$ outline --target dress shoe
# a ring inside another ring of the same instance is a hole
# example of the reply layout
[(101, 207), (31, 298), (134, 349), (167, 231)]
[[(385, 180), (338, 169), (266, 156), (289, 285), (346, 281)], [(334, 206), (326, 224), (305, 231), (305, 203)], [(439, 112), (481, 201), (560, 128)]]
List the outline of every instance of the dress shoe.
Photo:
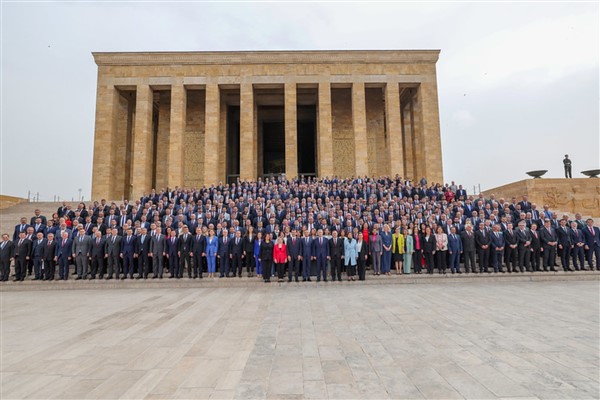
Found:
[(83, 278), (79, 276), (76, 278), (74, 279), (76, 280), (80, 280)]

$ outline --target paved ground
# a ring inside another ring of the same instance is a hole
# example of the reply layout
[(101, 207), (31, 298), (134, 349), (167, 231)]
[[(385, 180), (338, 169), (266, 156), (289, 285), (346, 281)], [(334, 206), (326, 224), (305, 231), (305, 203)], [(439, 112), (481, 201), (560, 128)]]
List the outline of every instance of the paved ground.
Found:
[(8, 292), (1, 293), (2, 398), (313, 398), (542, 398), (597, 398), (599, 394), (599, 281), (521, 282), (410, 285), (322, 286), (290, 286), (166, 289), (124, 289)]

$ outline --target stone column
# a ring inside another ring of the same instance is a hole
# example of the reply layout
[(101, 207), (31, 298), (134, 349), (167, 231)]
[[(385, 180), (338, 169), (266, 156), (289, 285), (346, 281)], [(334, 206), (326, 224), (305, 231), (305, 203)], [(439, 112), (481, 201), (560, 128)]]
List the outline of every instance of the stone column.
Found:
[(204, 170), (204, 184), (208, 186), (218, 183), (221, 178), (218, 173), (219, 169), (219, 154), (220, 132), (220, 94), (218, 84), (212, 83), (206, 84), (205, 115), (205, 147)]
[(367, 138), (366, 117), (365, 94), (365, 87), (364, 82), (354, 82), (352, 85), (352, 117), (354, 134), (355, 164), (355, 176), (369, 176), (368, 159), (368, 149)]
[(317, 173), (320, 178), (329, 177), (333, 176), (333, 158), (332, 117), (331, 90), (330, 82), (320, 82), (318, 86), (318, 145), (317, 149), (318, 167)]
[(414, 160), (413, 148), (414, 148), (412, 112), (412, 101), (407, 104), (401, 104), (402, 110), (403, 142), (404, 140), (404, 154), (405, 166), (404, 164), (406, 178), (415, 180), (416, 178), (414, 166), (415, 161)]
[(139, 197), (144, 193), (148, 193), (152, 188), (153, 156), (152, 120), (153, 102), (153, 92), (149, 85), (140, 83), (137, 87), (135, 121), (134, 128), (133, 149), (130, 199), (135, 199)]
[(171, 100), (170, 123), (169, 148), (168, 157), (168, 187), (172, 189), (177, 186), (182, 187), (183, 183), (184, 153), (184, 140), (186, 124), (186, 103), (187, 98), (186, 91), (182, 82), (176, 82), (171, 87)]
[(285, 173), (287, 179), (294, 179), (298, 174), (298, 158), (297, 135), (297, 90), (295, 82), (291, 82), (284, 85), (284, 95), (285, 99), (284, 103), (285, 113)]
[(399, 88), (398, 83), (387, 83), (385, 90), (386, 120), (387, 134), (387, 145), (389, 153), (390, 166), (389, 169), (390, 176), (393, 177), (398, 174), (404, 178), (405, 173), (404, 166), (404, 156), (403, 151), (404, 145), (401, 122), (400, 109)]
[(240, 179), (244, 179), (257, 180), (257, 141), (256, 122), (254, 116), (254, 102), (253, 87), (252, 83), (242, 83), (240, 86)]
[(112, 177), (114, 170), (114, 164), (112, 158), (113, 153), (112, 148), (116, 145), (114, 136), (116, 129), (116, 108), (118, 104), (118, 98), (119, 94), (117, 90), (113, 85), (101, 83), (99, 79), (97, 91), (93, 164), (92, 187), (92, 198), (95, 199), (105, 198), (110, 199), (116, 199), (112, 183)]
[(440, 127), (438, 103), (438, 97), (436, 80), (435, 75), (427, 81), (421, 83), (418, 90), (419, 112), (420, 112), (419, 119), (420, 127), (419, 131), (423, 152), (424, 161), (423, 165), (424, 169), (424, 174), (429, 183), (443, 183), (443, 169), (441, 149)]

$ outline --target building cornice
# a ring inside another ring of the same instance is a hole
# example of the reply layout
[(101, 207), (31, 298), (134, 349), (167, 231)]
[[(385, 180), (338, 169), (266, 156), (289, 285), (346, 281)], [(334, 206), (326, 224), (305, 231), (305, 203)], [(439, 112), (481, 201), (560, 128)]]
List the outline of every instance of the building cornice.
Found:
[(122, 66), (169, 65), (232, 65), (257, 64), (392, 64), (436, 63), (439, 57), (440, 50), (326, 50), (322, 51), (241, 51), (207, 52), (92, 52), (94, 59), (98, 66), (109, 66), (113, 65)]

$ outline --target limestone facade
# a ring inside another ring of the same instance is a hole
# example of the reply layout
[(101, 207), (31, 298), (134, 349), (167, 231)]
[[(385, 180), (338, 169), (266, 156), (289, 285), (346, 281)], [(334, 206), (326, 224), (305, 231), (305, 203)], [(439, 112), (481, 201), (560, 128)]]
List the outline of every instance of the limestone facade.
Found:
[(519, 202), (523, 195), (527, 195), (530, 201), (537, 204), (538, 209), (542, 210), (544, 205), (547, 204), (551, 210), (574, 215), (574, 213), (579, 212), (584, 216), (597, 218), (600, 217), (600, 179), (596, 178), (575, 178), (571, 179), (559, 178), (544, 178), (540, 179), (528, 179), (519, 181), (484, 191), (484, 195), (487, 196), (494, 194), (497, 200), (502, 197), (507, 201), (510, 201), (512, 197), (516, 197)]
[(301, 175), (332, 177), (399, 175), (416, 181), (425, 176), (430, 182), (443, 182), (436, 70), (439, 50), (394, 51), (306, 51), (93, 53), (98, 73), (92, 192), (94, 198), (135, 198), (155, 188), (198, 187), (242, 179), (256, 179), (281, 171), (291, 178)]

